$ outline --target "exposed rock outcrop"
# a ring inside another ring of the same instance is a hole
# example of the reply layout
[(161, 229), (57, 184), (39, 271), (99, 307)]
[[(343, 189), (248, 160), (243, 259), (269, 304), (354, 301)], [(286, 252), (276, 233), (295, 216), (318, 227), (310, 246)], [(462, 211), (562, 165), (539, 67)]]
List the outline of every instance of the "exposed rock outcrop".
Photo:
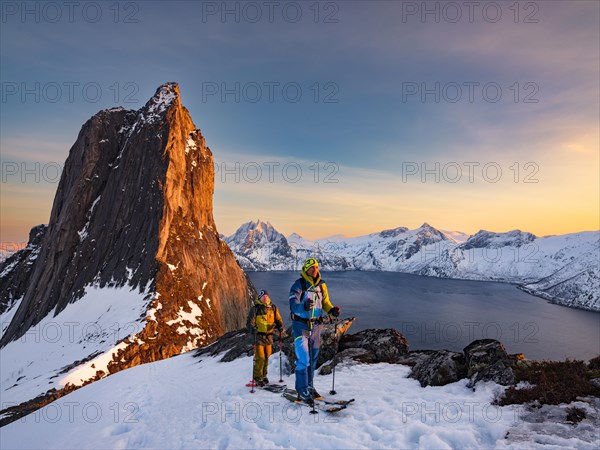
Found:
[(429, 386), (441, 386), (455, 382), (467, 376), (467, 368), (465, 356), (461, 353), (444, 350), (439, 351), (431, 351), (418, 361), (414, 366), (409, 377), (419, 380), (422, 387)]
[(334, 365), (338, 364), (345, 360), (349, 360), (362, 363), (399, 363), (408, 352), (409, 344), (405, 337), (393, 329), (367, 329), (354, 334), (347, 334), (342, 337), (339, 344), (338, 352), (330, 363), (322, 367), (319, 373), (325, 375), (331, 372)]
[(510, 358), (503, 345), (499, 341), (492, 339), (475, 340), (464, 349), (467, 367), (467, 375), (470, 379), (469, 385), (473, 386), (480, 381), (493, 381), (499, 384), (504, 385), (514, 384), (515, 380), (513, 369), (513, 365), (516, 358)]
[(411, 352), (414, 363), (410, 376), (418, 380), (422, 386), (440, 386), (454, 382), (464, 378), (469, 378), (469, 386), (473, 387), (479, 381), (493, 381), (502, 385), (509, 385), (515, 383), (514, 369), (517, 363), (525, 357), (521, 354), (508, 355), (501, 342), (493, 339), (475, 340), (466, 347), (462, 353), (445, 350), (433, 351), (421, 351)]

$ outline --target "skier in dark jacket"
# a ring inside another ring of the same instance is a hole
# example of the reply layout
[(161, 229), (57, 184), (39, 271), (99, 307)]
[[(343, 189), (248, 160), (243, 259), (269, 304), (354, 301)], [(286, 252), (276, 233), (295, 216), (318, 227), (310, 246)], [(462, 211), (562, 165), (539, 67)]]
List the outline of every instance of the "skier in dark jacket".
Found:
[(258, 299), (249, 312), (247, 319), (247, 327), (256, 339), (254, 366), (253, 367), (253, 378), (255, 386), (263, 386), (269, 383), (267, 376), (269, 358), (272, 353), (273, 337), (273, 332), (276, 327), (282, 337), (284, 336), (284, 328), (282, 319), (277, 307), (271, 303), (269, 293), (265, 290), (260, 290)]
[(315, 398), (320, 397), (313, 384), (313, 377), (320, 346), (320, 337), (323, 311), (333, 316), (338, 317), (340, 313), (340, 306), (333, 306), (329, 298), (327, 286), (321, 278), (318, 261), (313, 258), (308, 258), (303, 264), (300, 278), (291, 286), (289, 301), (293, 323), (294, 343), (296, 357), (295, 386), (299, 399), (310, 403)]

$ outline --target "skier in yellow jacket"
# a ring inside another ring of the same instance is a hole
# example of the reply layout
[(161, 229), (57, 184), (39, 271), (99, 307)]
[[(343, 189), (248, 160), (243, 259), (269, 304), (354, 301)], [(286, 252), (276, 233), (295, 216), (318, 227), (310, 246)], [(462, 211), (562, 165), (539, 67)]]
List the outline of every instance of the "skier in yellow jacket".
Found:
[(273, 332), (276, 327), (282, 338), (285, 334), (284, 330), (283, 321), (277, 307), (271, 303), (269, 293), (265, 290), (260, 290), (258, 299), (248, 313), (247, 323), (247, 327), (252, 334), (256, 342), (255, 349), (255, 356), (253, 370), (253, 379), (256, 386), (263, 386), (269, 383), (267, 376), (269, 358), (272, 353), (273, 337)]

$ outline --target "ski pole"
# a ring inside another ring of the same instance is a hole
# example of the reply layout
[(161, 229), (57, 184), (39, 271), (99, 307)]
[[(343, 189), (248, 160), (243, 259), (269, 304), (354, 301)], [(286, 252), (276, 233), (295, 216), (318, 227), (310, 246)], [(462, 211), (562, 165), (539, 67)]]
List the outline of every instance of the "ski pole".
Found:
[(282, 375), (282, 337), (283, 329), (280, 333), (280, 337), (279, 341), (280, 347), (279, 357), (280, 369), (280, 377), (279, 382), (281, 383), (283, 382)]
[(257, 310), (255, 305), (253, 305), (254, 313), (254, 321), (252, 324), (252, 329), (254, 333), (253, 352), (253, 357), (252, 376), (251, 389), (250, 393), (254, 393), (255, 391), (255, 384), (256, 380), (254, 378), (254, 370), (256, 363), (256, 354), (257, 338), (258, 332), (257, 328), (256, 323)]
[[(338, 393), (335, 390), (335, 371), (336, 367), (335, 356), (336, 356), (334, 353), (333, 360), (333, 371), (332, 388), (330, 392), (331, 395), (334, 395)], [(337, 354), (337, 332), (338, 320), (336, 317), (335, 321), (334, 334), (335, 338), (334, 339), (336, 352)]]
[[(313, 363), (312, 358), (313, 360), (312, 352), (313, 354), (312, 343), (312, 321), (309, 321), (309, 334), (308, 338), (309, 360), (309, 379), (313, 384), (314, 389), (314, 378)], [(319, 414), (315, 409), (315, 402), (313, 398), (312, 401), (312, 409), (309, 414)], [(309, 395), (312, 397), (312, 392), (309, 391)]]
[(250, 394), (255, 392), (254, 386), (255, 388), (254, 369), (256, 362), (256, 353), (257, 333), (255, 329), (254, 331), (254, 335), (253, 354), (252, 377), (251, 388)]

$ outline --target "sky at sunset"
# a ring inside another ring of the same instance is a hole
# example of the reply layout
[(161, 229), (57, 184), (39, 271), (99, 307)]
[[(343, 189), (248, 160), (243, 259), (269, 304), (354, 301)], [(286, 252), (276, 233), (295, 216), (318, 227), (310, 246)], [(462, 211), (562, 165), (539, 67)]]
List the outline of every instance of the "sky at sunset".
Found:
[(285, 235), (294, 231), (310, 239), (336, 235), (355, 236), (401, 226), (415, 228), (426, 222), (439, 229), (458, 230), (472, 234), (481, 229), (499, 232), (520, 229), (540, 236), (600, 229), (600, 2), (574, 1), (496, 2), (311, 1), (246, 2), (158, 1), (120, 2), (2, 2), (0, 22), (0, 141), (2, 172), (0, 203), (1, 247), (25, 244), (30, 227), (48, 221), (62, 166), (83, 123), (99, 110), (119, 106), (139, 110), (163, 82), (178, 81), (183, 102), (212, 150), (215, 161), (214, 217), (219, 231), (229, 236), (241, 223), (259, 218), (270, 222)]

